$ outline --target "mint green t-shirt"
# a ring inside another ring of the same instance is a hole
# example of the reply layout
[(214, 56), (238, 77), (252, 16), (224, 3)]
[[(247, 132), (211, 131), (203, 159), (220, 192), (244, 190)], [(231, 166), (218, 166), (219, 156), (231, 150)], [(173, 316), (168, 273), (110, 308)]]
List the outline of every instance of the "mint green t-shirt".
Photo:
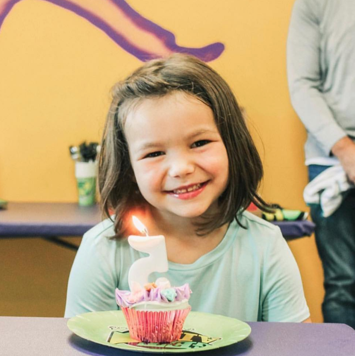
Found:
[[(248, 212), (243, 212), (241, 223), (248, 228), (243, 230), (235, 221), (231, 223), (223, 239), (217, 247), (191, 264), (180, 264), (169, 262), (169, 272), (150, 275), (150, 281), (154, 281), (159, 277), (167, 277), (173, 286), (180, 286), (188, 282), (192, 291), (190, 302), (192, 310), (223, 315), (246, 321), (271, 321), (300, 322), (310, 317), (298, 268), (294, 258), (278, 227), (256, 217)], [(70, 317), (86, 312), (112, 310), (118, 309), (115, 300), (115, 287), (128, 291), (128, 271), (134, 261), (146, 255), (133, 249), (129, 245), (127, 239), (109, 239), (114, 235), (113, 224), (110, 220), (105, 220), (87, 232), (84, 236), (73, 265), (69, 279), (65, 317)], [(205, 242), (201, 237), (201, 245)]]

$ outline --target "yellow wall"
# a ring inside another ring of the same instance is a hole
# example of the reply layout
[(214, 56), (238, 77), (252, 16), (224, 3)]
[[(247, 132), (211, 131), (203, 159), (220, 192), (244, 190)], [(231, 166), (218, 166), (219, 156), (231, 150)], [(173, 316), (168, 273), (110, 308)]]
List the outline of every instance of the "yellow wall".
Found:
[[(75, 14), (47, 2), (31, 0), (24, 0), (15, 6), (5, 20), (0, 33), (0, 197), (12, 201), (54, 201), (59, 202), (76, 201), (76, 189), (74, 177), (74, 164), (68, 153), (68, 146), (85, 141), (99, 141), (110, 100), (109, 90), (116, 81), (141, 64), (139, 60), (117, 46), (106, 34)], [(216, 60), (210, 63), (230, 84), (240, 102), (245, 108), (265, 166), (265, 179), (261, 190), (265, 199), (290, 208), (307, 209), (302, 198), (302, 192), (307, 180), (306, 170), (303, 163), (303, 145), (305, 138), (305, 130), (291, 107), (287, 88), (285, 55), (287, 32), (291, 10), (294, 0), (240, 0), (218, 1), (208, 0), (180, 1), (151, 0), (147, 1), (129, 0), (129, 4), (142, 15), (174, 33), (180, 46), (200, 47), (215, 42), (223, 42), (226, 46), (225, 52)], [(301, 270), (307, 298), (315, 321), (321, 321), (320, 303), (323, 295), (321, 266), (312, 237), (290, 243)]]

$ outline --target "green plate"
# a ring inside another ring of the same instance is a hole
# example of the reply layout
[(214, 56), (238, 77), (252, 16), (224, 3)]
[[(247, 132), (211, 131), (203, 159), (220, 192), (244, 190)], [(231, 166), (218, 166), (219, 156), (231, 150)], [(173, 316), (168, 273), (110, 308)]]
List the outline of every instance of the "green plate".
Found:
[(249, 325), (236, 319), (223, 316), (198, 312), (190, 312), (184, 324), (183, 333), (184, 338), (176, 342), (168, 344), (146, 344), (130, 339), (125, 319), (122, 311), (105, 311), (103, 312), (92, 312), (79, 315), (70, 319), (67, 324), (70, 330), (77, 335), (87, 340), (110, 347), (127, 350), (145, 352), (175, 353), (192, 352), (212, 350), (230, 345), (238, 342), (246, 338), (251, 333), (251, 329)]

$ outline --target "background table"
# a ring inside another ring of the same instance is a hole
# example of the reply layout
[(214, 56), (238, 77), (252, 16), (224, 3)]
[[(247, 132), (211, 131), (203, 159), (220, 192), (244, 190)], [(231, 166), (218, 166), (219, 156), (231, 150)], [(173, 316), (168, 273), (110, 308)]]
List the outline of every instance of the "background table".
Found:
[[(86, 207), (80, 207), (75, 203), (21, 203), (9, 202), (7, 210), (0, 210), (0, 237), (41, 237), (50, 238), (53, 242), (61, 243), (60, 236), (81, 236), (96, 224), (101, 221), (102, 217), (100, 212), (98, 206)], [(305, 236), (310, 236), (314, 230), (314, 224), (309, 221), (294, 221), (290, 222), (274, 222), (281, 230), (285, 238), (289, 240)], [(63, 243), (70, 247), (70, 243)]]
[(7, 210), (0, 210), (0, 236), (17, 237), (34, 237), (43, 236), (47, 237), (58, 236), (81, 236), (101, 220), (101, 215), (98, 206), (82, 207), (75, 203), (21, 203), (9, 202)]
[[(309, 324), (287, 323), (249, 323), (252, 329), (251, 335), (241, 342), (224, 348), (199, 353), (195, 355), (208, 356), (214, 355), (223, 356), (335, 356), (349, 356), (355, 354), (355, 330), (343, 324)], [(68, 319), (60, 318), (34, 318), (12, 317), (0, 317), (0, 355), (17, 356), (23, 355), (32, 356), (66, 356), (91, 355), (122, 356), (151, 355), (144, 353), (125, 351), (93, 343), (72, 334), (66, 325)]]
[(7, 210), (0, 210), (0, 237), (43, 237), (49, 241), (77, 251), (78, 246), (60, 238), (64, 236), (81, 236), (96, 224), (101, 221), (101, 214), (98, 206), (82, 207), (75, 203), (21, 203), (9, 202)]
[(311, 236), (314, 231), (316, 225), (312, 222), (307, 220), (303, 220), (301, 221), (279, 221), (281, 222), (276, 221), (272, 222), (274, 224), (280, 227), (282, 233), (286, 240), (291, 240), (302, 237), (307, 236)]

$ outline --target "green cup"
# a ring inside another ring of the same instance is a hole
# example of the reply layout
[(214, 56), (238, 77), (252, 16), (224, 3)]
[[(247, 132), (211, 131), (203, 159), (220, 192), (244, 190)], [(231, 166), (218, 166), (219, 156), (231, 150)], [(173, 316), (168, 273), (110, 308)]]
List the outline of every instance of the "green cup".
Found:
[(77, 178), (78, 196), (78, 204), (81, 206), (90, 206), (95, 204), (96, 200), (96, 177), (91, 177), (89, 178)]
[(97, 166), (97, 162), (89, 161), (91, 162), (76, 162), (75, 167), (75, 174), (77, 182), (78, 194), (78, 202), (79, 206), (93, 206), (96, 202), (96, 186)]

